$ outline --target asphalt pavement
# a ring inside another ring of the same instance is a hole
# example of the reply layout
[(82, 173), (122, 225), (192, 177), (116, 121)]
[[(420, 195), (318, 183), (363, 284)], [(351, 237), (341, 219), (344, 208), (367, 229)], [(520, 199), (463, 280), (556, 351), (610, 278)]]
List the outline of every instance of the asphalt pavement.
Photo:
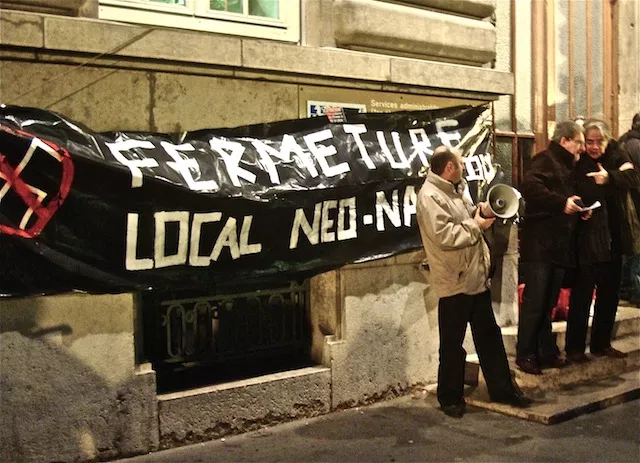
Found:
[(487, 410), (469, 407), (463, 419), (450, 418), (438, 410), (434, 395), (417, 392), (410, 395), (362, 407), (333, 412), (322, 416), (281, 424), (256, 431), (207, 442), (156, 452), (119, 461), (123, 463), (178, 462), (429, 462), (640, 462), (640, 400), (628, 402), (585, 415), (554, 425), (547, 425), (500, 414)]

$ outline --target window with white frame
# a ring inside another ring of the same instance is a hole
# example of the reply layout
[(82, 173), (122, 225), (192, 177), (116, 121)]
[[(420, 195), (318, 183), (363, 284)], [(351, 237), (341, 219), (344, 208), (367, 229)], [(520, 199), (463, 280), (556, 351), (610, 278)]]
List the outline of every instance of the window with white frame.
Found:
[(298, 42), (300, 37), (300, 0), (100, 0), (99, 18), (104, 19), (135, 23), (213, 32), (294, 42)]

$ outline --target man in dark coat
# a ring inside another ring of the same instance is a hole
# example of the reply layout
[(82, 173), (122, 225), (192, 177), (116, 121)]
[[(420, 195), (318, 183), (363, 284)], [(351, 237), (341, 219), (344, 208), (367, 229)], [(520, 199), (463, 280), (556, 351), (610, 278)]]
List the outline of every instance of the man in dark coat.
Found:
[(585, 353), (589, 315), (595, 287), (597, 292), (590, 338), (590, 350), (593, 355), (604, 355), (623, 358), (625, 354), (611, 347), (611, 337), (617, 309), (621, 264), (621, 247), (620, 222), (625, 220), (614, 212), (612, 217), (608, 211), (609, 206), (618, 194), (618, 190), (626, 191), (637, 175), (628, 159), (611, 137), (607, 126), (600, 120), (590, 120), (584, 124), (586, 150), (574, 168), (577, 191), (585, 204), (592, 204), (597, 201), (602, 205), (594, 211), (590, 220), (579, 222), (577, 228), (577, 268), (573, 277), (566, 337), (566, 356), (571, 362), (580, 363), (591, 360)]
[(638, 112), (633, 117), (631, 130), (622, 135), (619, 140), (622, 149), (627, 152), (636, 168), (640, 168), (640, 112)]
[[(592, 264), (580, 265), (574, 281), (567, 330), (567, 344), (566, 348), (569, 358), (578, 357), (587, 358), (584, 354), (588, 315), (588, 309), (594, 284), (597, 290), (595, 310), (591, 333), (590, 350), (592, 355), (622, 358), (628, 355), (610, 346), (617, 308), (622, 266), (622, 255), (633, 251), (632, 237), (640, 234), (640, 227), (635, 206), (631, 206), (627, 201), (629, 192), (633, 191), (637, 192), (640, 185), (640, 175), (626, 153), (620, 149), (617, 142), (612, 139), (608, 126), (601, 120), (593, 119), (585, 122), (584, 128), (586, 151), (575, 172), (577, 182), (592, 191), (599, 188), (606, 207), (607, 219), (598, 230), (592, 229), (586, 237), (588, 241), (582, 243), (580, 257), (588, 257), (596, 253), (600, 259), (609, 255), (607, 262)], [(601, 232), (608, 227), (610, 235), (610, 239), (603, 239)], [(583, 164), (588, 172), (580, 168)]]
[(575, 267), (574, 232), (578, 214), (582, 210), (580, 198), (576, 194), (572, 170), (583, 149), (584, 139), (582, 128), (573, 121), (557, 123), (552, 139), (547, 149), (535, 155), (520, 187), (526, 206), (520, 237), (520, 262), (525, 285), (519, 319), (516, 363), (522, 371), (532, 374), (541, 374), (543, 367), (561, 368), (567, 364), (566, 360), (559, 356), (559, 350), (553, 337), (551, 325), (551, 312), (557, 301), (566, 269)]
[[(633, 250), (633, 252), (623, 257), (623, 268), (622, 283), (620, 291), (620, 298), (627, 300), (632, 304), (640, 308), (640, 254), (637, 250)], [(621, 149), (627, 153), (631, 159), (636, 169), (640, 171), (640, 112), (634, 115), (631, 129), (620, 138), (619, 142)], [(636, 207), (636, 212), (640, 214), (640, 192), (636, 191), (630, 192)]]

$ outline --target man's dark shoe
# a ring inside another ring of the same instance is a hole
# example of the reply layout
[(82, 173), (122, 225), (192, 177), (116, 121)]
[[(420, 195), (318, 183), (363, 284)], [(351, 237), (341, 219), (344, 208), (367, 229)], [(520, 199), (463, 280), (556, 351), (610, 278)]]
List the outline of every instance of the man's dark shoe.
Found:
[(535, 356), (531, 356), (524, 358), (520, 359), (516, 359), (516, 364), (520, 369), (526, 373), (534, 375), (541, 375), (542, 371)]
[(533, 400), (527, 397), (520, 392), (514, 390), (513, 392), (500, 396), (491, 399), (493, 400), (491, 401), (505, 404), (510, 405), (517, 408), (526, 408), (532, 405)]
[(604, 356), (614, 358), (624, 358), (628, 357), (628, 354), (620, 351), (614, 348), (609, 346), (604, 349), (605, 350), (594, 352), (592, 350), (591, 354), (595, 356), (600, 357)]
[(448, 416), (455, 418), (462, 418), (465, 412), (466, 408), (465, 402), (460, 404), (446, 405), (441, 405), (441, 410)]
[(560, 369), (566, 367), (571, 363), (568, 360), (558, 356), (550, 356), (543, 358), (540, 362), (541, 368), (551, 368)]
[(568, 360), (572, 363), (580, 364), (582, 363), (586, 363), (592, 360), (591, 359), (591, 358), (584, 353), (568, 353), (566, 356)]

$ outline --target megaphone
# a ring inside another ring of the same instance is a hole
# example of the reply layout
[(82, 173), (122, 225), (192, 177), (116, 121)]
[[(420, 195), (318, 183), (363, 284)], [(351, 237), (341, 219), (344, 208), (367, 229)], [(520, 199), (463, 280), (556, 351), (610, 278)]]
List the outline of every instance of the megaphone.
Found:
[(522, 196), (520, 192), (511, 186), (504, 184), (496, 184), (490, 188), (487, 194), (487, 201), (491, 210), (497, 218), (510, 219), (518, 215), (521, 205)]

